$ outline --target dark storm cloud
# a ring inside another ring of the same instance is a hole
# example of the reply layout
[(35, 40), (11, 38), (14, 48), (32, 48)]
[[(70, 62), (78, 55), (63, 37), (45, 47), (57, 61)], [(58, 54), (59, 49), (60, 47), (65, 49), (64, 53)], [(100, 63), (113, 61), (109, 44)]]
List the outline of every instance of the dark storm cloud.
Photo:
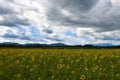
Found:
[(120, 34), (119, 36), (120, 32), (112, 32), (108, 34), (104, 34), (103, 36), (103, 40), (109, 40), (120, 41)]
[(86, 12), (93, 8), (98, 2), (100, 0), (52, 0), (51, 2), (52, 6), (51, 7), (48, 11), (48, 15), (54, 17), (52, 16), (57, 17), (55, 16), (60, 17), (66, 17), (61, 13), (61, 9), (64, 9), (70, 12), (78, 15), (79, 14), (80, 16), (82, 12)]
[(0, 15), (2, 15), (14, 13), (14, 9), (13, 11), (12, 7), (9, 2), (6, 2), (6, 0), (1, 1), (1, 0), (0, 1)]
[(54, 21), (59, 21), (66, 24), (79, 23), (80, 24), (83, 22), (73, 21), (72, 21), (71, 17), (68, 17), (61, 12), (61, 9), (63, 9), (70, 12), (71, 13), (75, 14), (79, 17), (80, 16), (82, 17), (79, 18), (83, 17), (81, 18), (86, 18), (86, 16), (82, 16), (81, 15), (81, 13), (83, 13), (87, 12), (95, 6), (99, 0), (59, 0), (61, 1), (57, 0), (53, 0), (51, 1), (52, 7), (49, 8), (47, 14), (48, 19)]
[(3, 18), (4, 18), (1, 22), (0, 20), (0, 25), (11, 27), (14, 27), (15, 25), (15, 27), (19, 25), (30, 25), (30, 24), (27, 19), (21, 19), (18, 15), (14, 14), (10, 14), (8, 15), (4, 15)]
[(1, 37), (8, 38), (18, 38), (18, 36), (13, 34), (6, 34), (3, 36)]
[[(69, 26), (74, 27), (76, 26), (81, 27), (98, 28), (100, 29), (97, 31), (105, 31), (120, 30), (120, 22), (119, 24), (120, 18), (120, 12), (116, 10), (120, 7), (120, 6), (113, 6), (113, 3), (109, 0), (59, 0), (61, 1), (57, 0), (52, 0), (51, 2), (52, 6), (48, 9), (47, 14), (47, 16), (48, 20), (54, 23), (65, 26)], [(67, 12), (65, 14), (61, 11), (64, 10)], [(117, 12), (119, 13), (114, 13)]]
[(54, 4), (53, 5), (66, 9), (67, 9), (71, 11), (76, 11), (74, 10), (80, 11), (78, 10), (86, 11), (90, 10), (99, 0), (52, 0), (50, 1)]
[(27, 36), (22, 36), (11, 33), (5, 33), (7, 34), (3, 34), (5, 35), (1, 37), (11, 39), (15, 39), (28, 40), (32, 40)]
[(3, 15), (13, 13), (13, 11), (8, 7), (4, 7), (0, 5), (0, 14)]
[[(15, 0), (0, 0), (0, 26), (17, 27), (16, 26), (20, 25), (24, 25), (24, 26), (32, 24), (30, 23), (29, 23), (27, 19), (23, 17), (23, 12), (19, 12), (22, 11), (20, 10), (25, 11), (21, 9), (23, 8), (13, 2)], [(2, 16), (2, 20), (1, 18)]]
[(103, 36), (105, 37), (101, 40), (109, 40), (120, 41), (120, 37), (116, 37), (110, 36)]
[[(47, 21), (52, 23), (53, 24), (59, 24), (59, 26), (81, 27), (92, 28), (99, 28), (99, 31), (105, 31), (116, 30), (120, 30), (120, 22), (119, 24), (120, 18), (120, 12), (119, 10), (120, 6), (114, 6), (111, 0), (52, 0), (47, 3), (51, 5), (45, 5), (46, 9), (46, 13), (44, 13), (45, 17), (44, 15), (45, 19), (47, 16)], [(25, 2), (24, 4), (22, 0), (20, 3), (17, 3), (17, 0), (0, 0), (1, 5), (0, 6), (0, 17), (1, 15), (3, 19), (0, 19), (0, 25), (5, 26), (11, 27), (12, 26), (24, 25), (25, 26), (36, 25), (37, 22), (37, 25), (42, 24), (39, 21), (41, 18), (40, 19), (38, 15), (35, 14), (42, 14), (40, 13), (39, 13), (39, 9), (41, 12), (41, 8), (35, 8), (39, 5), (32, 6), (31, 1), (29, 0)], [(44, 32), (49, 33), (53, 33), (50, 31), (45, 30)], [(31, 19), (32, 15), (34, 17)], [(36, 1), (32, 1), (34, 2), (37, 2), (37, 0)], [(37, 10), (38, 12), (34, 11)], [(38, 1), (42, 1), (40, 0), (38, 0)], [(26, 15), (23, 14), (26, 13)], [(44, 0), (46, 1), (48, 0)], [(31, 7), (30, 5), (31, 3)], [(38, 21), (36, 21), (37, 19)], [(45, 24), (44, 22), (43, 24)], [(29, 15), (31, 16), (28, 16)]]
[(44, 29), (43, 31), (46, 33), (50, 34), (54, 32), (53, 31), (49, 29)]

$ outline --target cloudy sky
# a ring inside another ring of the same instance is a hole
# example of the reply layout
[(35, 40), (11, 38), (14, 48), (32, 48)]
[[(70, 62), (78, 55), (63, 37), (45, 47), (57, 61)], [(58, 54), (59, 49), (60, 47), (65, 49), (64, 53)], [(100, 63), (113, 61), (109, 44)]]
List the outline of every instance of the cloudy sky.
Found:
[(120, 45), (120, 0), (0, 0), (0, 43), (7, 42), (13, 42), (22, 44), (29, 43), (38, 43), (45, 44), (58, 43), (62, 43), (71, 45), (75, 45), (96, 44), (109, 44)]

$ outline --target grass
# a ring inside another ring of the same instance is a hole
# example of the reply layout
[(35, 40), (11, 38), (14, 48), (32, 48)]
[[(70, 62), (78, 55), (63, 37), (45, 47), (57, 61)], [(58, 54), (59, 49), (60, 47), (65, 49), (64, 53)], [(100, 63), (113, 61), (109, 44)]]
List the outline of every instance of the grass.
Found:
[(32, 49), (26, 48), (0, 48), (0, 80), (120, 80), (120, 49), (48, 49), (30, 48)]

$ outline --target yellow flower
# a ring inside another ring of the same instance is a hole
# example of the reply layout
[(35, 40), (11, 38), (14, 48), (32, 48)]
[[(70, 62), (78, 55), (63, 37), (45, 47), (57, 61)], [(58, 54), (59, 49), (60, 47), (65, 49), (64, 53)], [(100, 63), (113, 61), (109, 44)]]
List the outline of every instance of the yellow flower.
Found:
[(26, 68), (29, 68), (31, 66), (27, 65)]
[(94, 58), (94, 60), (95, 60), (99, 59), (97, 57), (97, 54)]
[(77, 63), (81, 61), (78, 59), (77, 58), (75, 62), (77, 62)]
[(74, 74), (76, 72), (74, 70), (70, 73)]
[(30, 72), (34, 71), (34, 68), (30, 68), (29, 72), (30, 70)]
[(34, 64), (34, 68), (37, 68), (39, 66), (35, 65)]
[(74, 68), (77, 69), (79, 67), (76, 65), (74, 65)]
[(116, 67), (113, 65), (111, 65), (111, 68), (114, 69)]
[(85, 68), (86, 71), (89, 70), (87, 66)]
[(52, 76), (52, 79), (56, 78), (54, 77), (56, 76)]
[(116, 77), (120, 77), (120, 76), (119, 72), (117, 75), (116, 73)]
[(39, 80), (41, 80), (40, 76), (38, 79)]
[(63, 67), (62, 64), (58, 64), (57, 67), (59, 69), (61, 69)]
[(0, 61), (0, 66), (2, 63), (2, 61)]
[(1, 72), (0, 70), (0, 75), (3, 74), (2, 70)]
[(67, 64), (66, 69), (69, 69), (71, 67), (68, 65)]
[(80, 80), (85, 80), (85, 75), (81, 75)]
[(55, 75), (56, 74), (54, 70), (49, 71), (51, 72), (51, 75)]
[(21, 61), (17, 60), (16, 59), (15, 64), (19, 64), (20, 62)]
[(61, 59), (57, 62), (62, 63), (63, 61), (63, 59)]
[(105, 57), (106, 56), (102, 55), (101, 54), (100, 59), (104, 59)]
[(35, 57), (33, 56), (31, 56), (31, 60), (34, 61), (35, 61)]
[(95, 66), (95, 70), (98, 70), (99, 66)]
[(21, 76), (20, 72), (19, 74), (18, 72), (17, 77), (20, 78)]

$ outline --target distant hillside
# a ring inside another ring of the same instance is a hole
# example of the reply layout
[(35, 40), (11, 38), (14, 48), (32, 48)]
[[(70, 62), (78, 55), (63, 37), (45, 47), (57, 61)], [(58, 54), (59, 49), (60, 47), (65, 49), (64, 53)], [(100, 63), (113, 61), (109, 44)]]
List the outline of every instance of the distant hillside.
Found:
[(120, 45), (116, 46), (114, 46), (111, 44), (107, 44), (93, 45), (88, 45), (90, 44), (86, 45), (82, 46), (83, 45), (68, 45), (60, 43), (48, 44), (37, 44), (39, 43), (34, 44), (30, 43), (31, 44), (26, 44), (22, 45), (24, 44), (12, 43), (7, 42), (3, 43), (0, 43), (0, 47), (34, 47), (32, 48), (37, 47), (55, 47), (53, 48), (58, 47), (67, 47), (71, 48), (69, 47), (74, 48), (72, 47), (77, 48), (82, 48), (80, 47), (85, 48), (120, 48)]
[(0, 43), (0, 47), (63, 47), (68, 45), (66, 45), (61, 43), (49, 44), (37, 44), (39, 43), (31, 44), (33, 43), (28, 44), (24, 44), (12, 43), (6, 42), (4, 43)]

